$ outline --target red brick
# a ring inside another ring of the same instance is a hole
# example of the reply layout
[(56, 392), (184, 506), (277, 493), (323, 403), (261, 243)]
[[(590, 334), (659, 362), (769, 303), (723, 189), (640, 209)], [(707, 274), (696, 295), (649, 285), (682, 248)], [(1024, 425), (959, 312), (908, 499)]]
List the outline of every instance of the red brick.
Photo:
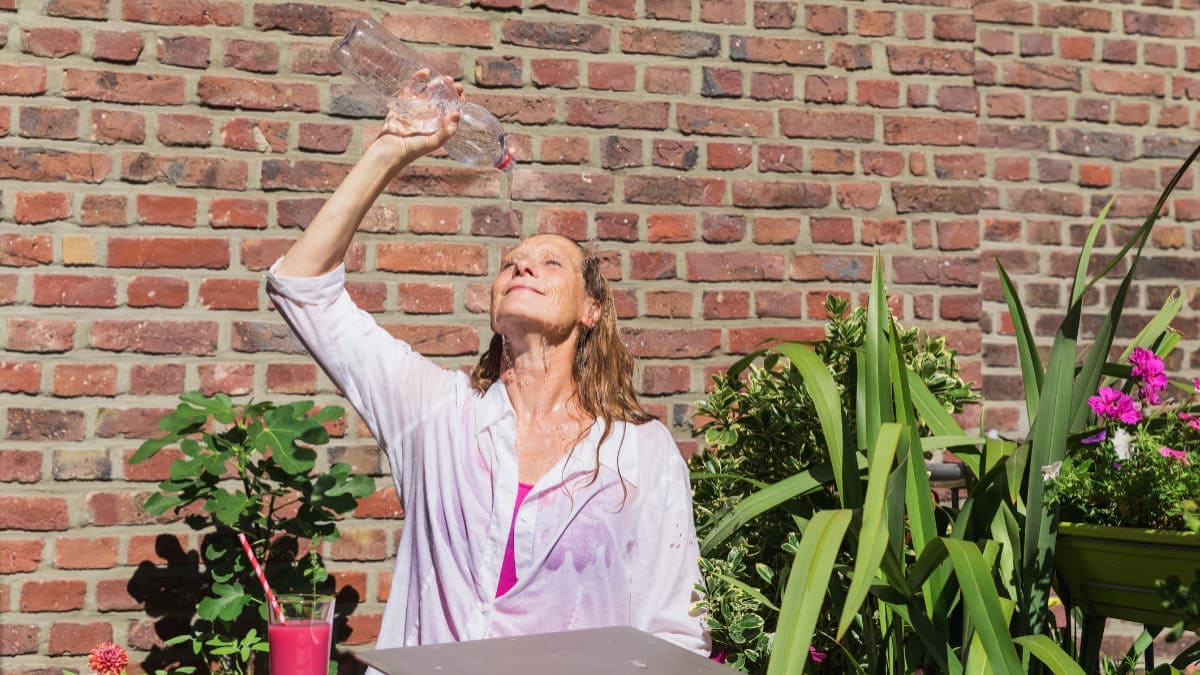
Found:
[(673, 253), (656, 251), (630, 251), (631, 279), (667, 279), (676, 278), (676, 257)]
[(379, 529), (355, 529), (343, 528), (340, 539), (330, 544), (330, 559), (338, 561), (370, 561), (385, 560), (388, 550), (386, 533)]
[(216, 353), (218, 331), (216, 322), (192, 321), (154, 321), (98, 320), (93, 323), (91, 345), (95, 348), (107, 351), (130, 351), (149, 354), (176, 354), (209, 355)]
[(85, 580), (26, 581), (22, 586), (19, 604), (20, 610), (24, 612), (59, 612), (82, 609), (87, 587)]
[(129, 279), (127, 289), (127, 302), (132, 307), (182, 307), (187, 304), (189, 297), (189, 285), (187, 280), (175, 277), (137, 275)]
[(213, 228), (243, 228), (262, 229), (268, 227), (268, 204), (265, 200), (237, 198), (213, 198), (209, 206), (209, 221)]
[(76, 326), (75, 322), (66, 320), (11, 318), (7, 322), (8, 336), (7, 349), (11, 351), (49, 353), (70, 351), (74, 345), (73, 338)]
[(646, 66), (644, 73), (644, 81), (643, 86), (647, 93), (682, 95), (691, 93), (689, 69), (672, 66)]
[(22, 50), (37, 57), (50, 58), (59, 58), (78, 53), (81, 48), (82, 40), (80, 31), (73, 28), (47, 27), (24, 28), (21, 32)]
[(185, 381), (185, 368), (182, 364), (169, 363), (165, 364), (134, 364), (130, 371), (130, 395), (151, 395), (158, 394), (167, 395), (183, 393)]
[(407, 325), (388, 325), (383, 327), (393, 336), (409, 343), (418, 352), (427, 356), (447, 356), (476, 355), (479, 349), (479, 335), (475, 328), (463, 325), (409, 324)]
[(730, 59), (737, 61), (821, 67), (825, 65), (825, 43), (818, 40), (805, 40), (781, 38), (731, 36), (729, 44)]
[(129, 103), (141, 105), (182, 105), (184, 101), (184, 91), (185, 83), (182, 77), (174, 75), (163, 75), (66, 68), (62, 88), (64, 97), (71, 99), (83, 99), (113, 103)]
[(800, 318), (803, 313), (805, 292), (798, 290), (761, 290), (754, 293), (755, 315), (761, 318)]
[(749, 317), (750, 305), (750, 295), (748, 291), (730, 290), (704, 291), (702, 298), (702, 310), (704, 319), (744, 319)]
[(145, 120), (142, 114), (129, 111), (103, 110), (93, 110), (91, 116), (92, 123), (91, 130), (91, 138), (99, 143), (106, 144), (122, 143), (139, 144), (145, 142)]
[(691, 293), (680, 291), (652, 290), (645, 293), (645, 315), (650, 317), (671, 318), (689, 318), (692, 314), (693, 297)]
[(207, 278), (202, 281), (199, 288), (199, 298), (202, 305), (210, 309), (239, 310), (254, 310), (259, 308), (258, 297), (259, 279), (253, 279)]
[(26, 65), (0, 65), (0, 94), (7, 94), (25, 96), (30, 96), (44, 94), (46, 90), (46, 70), (44, 66)]
[(80, 211), (80, 222), (84, 225), (99, 225), (122, 226), (128, 225), (129, 221), (126, 215), (126, 197), (117, 195), (88, 194), (84, 196)]
[(245, 118), (235, 118), (223, 123), (220, 130), (222, 146), (232, 149), (261, 152), (283, 153), (288, 150), (287, 140), (289, 124), (283, 121), (254, 120)]
[(79, 138), (79, 110), (71, 108), (27, 107), (20, 108), (18, 123), (19, 133), (21, 137), (36, 138), (46, 138), (60, 140), (73, 140)]
[(54, 367), (53, 384), (54, 395), (60, 397), (95, 396), (115, 396), (117, 392), (117, 373), (116, 366), (111, 364), (60, 364)]
[(274, 393), (305, 395), (315, 394), (316, 388), (317, 370), (315, 364), (294, 364), (272, 363), (267, 365), (266, 374), (266, 382), (268, 391)]
[(484, 246), (471, 244), (446, 244), (427, 242), (379, 243), (376, 266), (380, 271), (443, 273), (471, 275), (479, 275), (486, 274), (488, 253)]
[(579, 70), (579, 61), (572, 59), (546, 59), (532, 59), (530, 63), (532, 83), (538, 86), (568, 89), (573, 89), (578, 87), (580, 83)]
[(0, 361), (0, 392), (13, 393), (37, 394), (40, 388), (41, 370), (41, 364), (36, 362)]
[(18, 223), (35, 224), (67, 219), (72, 215), (71, 194), (56, 192), (23, 193), (16, 194), (13, 212), (13, 219)]
[(196, 224), (197, 201), (194, 197), (144, 194), (138, 194), (136, 201), (136, 212), (141, 222), (148, 224), (173, 225), (190, 227)]
[(232, 396), (243, 396), (252, 393), (254, 385), (254, 375), (255, 369), (252, 363), (221, 362), (213, 364), (204, 364), (199, 367), (200, 389), (204, 395), (211, 396), (219, 392)]
[(132, 31), (122, 31), (103, 30), (95, 32), (92, 56), (95, 60), (122, 63), (136, 63), (144, 48), (144, 42), (142, 37), (139, 33)]
[(85, 434), (84, 414), (80, 411), (51, 410), (10, 407), (8, 411), (8, 439), (24, 441), (82, 441)]
[(50, 16), (58, 16), (85, 19), (107, 19), (108, 0), (48, 0), (44, 5), (46, 14)]
[(47, 653), (52, 656), (61, 655), (73, 655), (82, 656), (87, 654), (98, 645), (103, 642), (111, 642), (113, 635), (112, 625), (106, 621), (89, 623), (55, 622), (50, 627), (50, 634)]
[(233, 26), (241, 24), (243, 20), (242, 3), (232, 0), (176, 0), (170, 3), (162, 3), (155, 0), (124, 0), (122, 17), (125, 21), (165, 25), (207, 26)]
[(109, 267), (138, 267), (142, 268), (165, 267), (225, 269), (229, 264), (229, 242), (218, 239), (175, 237), (114, 237), (109, 240), (108, 263)]
[(115, 567), (118, 560), (119, 538), (110, 536), (93, 538), (73, 537), (60, 537), (55, 540), (55, 567), (59, 569), (105, 569)]
[(740, 328), (730, 329), (728, 353), (735, 354), (745, 354), (761, 348), (766, 344), (776, 343), (782, 341), (812, 342), (820, 340), (824, 334), (824, 329), (820, 326), (811, 326), (782, 325), (751, 328)]
[(222, 64), (227, 67), (254, 73), (276, 73), (279, 69), (279, 45), (271, 42), (231, 39), (226, 42)]
[(201, 77), (196, 91), (203, 105), (215, 108), (233, 108), (247, 110), (315, 112), (320, 109), (317, 85), (302, 83), (290, 83), (274, 80), (247, 79), (206, 75)]
[(67, 505), (65, 499), (58, 497), (25, 497), (0, 495), (0, 529), (14, 530), (47, 531), (66, 530), (69, 525)]
[(655, 213), (647, 216), (647, 240), (653, 243), (678, 243), (694, 241), (696, 237), (696, 222), (694, 214), (662, 213)]
[(163, 114), (158, 116), (157, 139), (165, 145), (186, 146), (208, 146), (211, 142), (213, 120), (207, 116), (190, 114)]
[(161, 36), (157, 41), (156, 57), (161, 64), (197, 69), (207, 69), (210, 62), (209, 56), (211, 40), (206, 37), (195, 35)]
[[(36, 654), (39, 648), (40, 634), (40, 627), (36, 624), (26, 624), (7, 621), (0, 626), (0, 656), (14, 656), (22, 654)], [(7, 606), (0, 606), (0, 609), (7, 610)]]
[(43, 274), (34, 276), (34, 305), (41, 306), (108, 307), (116, 307), (116, 280), (111, 277), (77, 275)]
[[(0, 541), (0, 574), (11, 574), (36, 571), (40, 565), (43, 555), (44, 540), (38, 539), (19, 539)], [(9, 453), (4, 453), (4, 457), (8, 457)]]

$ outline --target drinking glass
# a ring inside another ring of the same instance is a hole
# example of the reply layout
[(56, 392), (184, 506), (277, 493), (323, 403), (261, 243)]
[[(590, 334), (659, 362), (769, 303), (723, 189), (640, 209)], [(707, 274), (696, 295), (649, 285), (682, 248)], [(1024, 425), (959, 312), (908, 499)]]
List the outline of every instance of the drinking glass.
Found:
[(330, 659), (334, 603), (334, 597), (319, 595), (295, 594), (278, 596), (277, 600), (282, 616), (273, 612), (269, 612), (268, 634), (270, 670), (274, 675), (327, 675)]

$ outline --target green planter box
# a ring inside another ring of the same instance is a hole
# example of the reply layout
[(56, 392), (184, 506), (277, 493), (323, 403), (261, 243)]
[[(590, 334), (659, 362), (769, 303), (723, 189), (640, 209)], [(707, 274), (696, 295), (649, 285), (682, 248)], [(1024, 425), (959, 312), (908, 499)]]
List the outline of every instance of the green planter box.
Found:
[(1155, 585), (1156, 580), (1176, 576), (1186, 584), (1194, 580), (1195, 571), (1200, 567), (1200, 533), (1062, 523), (1059, 527), (1054, 562), (1072, 602), (1089, 614), (1126, 620), (1154, 626), (1168, 626), (1181, 619), (1181, 615), (1165, 611)]

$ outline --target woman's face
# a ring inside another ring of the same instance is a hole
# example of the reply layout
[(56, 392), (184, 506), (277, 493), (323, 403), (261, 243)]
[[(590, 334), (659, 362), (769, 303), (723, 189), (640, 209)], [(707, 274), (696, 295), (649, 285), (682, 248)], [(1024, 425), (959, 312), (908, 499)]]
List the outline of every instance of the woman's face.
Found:
[(502, 258), (500, 271), (492, 285), (491, 309), (493, 331), (514, 338), (539, 332), (554, 341), (566, 339), (577, 326), (593, 326), (599, 317), (599, 304), (587, 294), (582, 274), (583, 255), (574, 242), (557, 235), (537, 235), (526, 240)]

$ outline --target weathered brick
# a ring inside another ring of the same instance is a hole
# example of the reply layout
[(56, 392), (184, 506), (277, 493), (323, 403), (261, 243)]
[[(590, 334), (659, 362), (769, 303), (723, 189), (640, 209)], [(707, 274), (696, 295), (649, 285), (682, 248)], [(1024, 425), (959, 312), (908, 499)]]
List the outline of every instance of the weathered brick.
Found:
[(185, 96), (185, 80), (180, 76), (107, 71), (66, 67), (62, 87), (64, 96), (69, 99), (81, 99), (113, 103), (124, 103), (142, 105), (183, 105)]
[(729, 54), (733, 61), (795, 65), (825, 66), (825, 43), (817, 40), (805, 40), (743, 36), (730, 36)]
[(209, 355), (216, 352), (218, 328), (215, 322), (198, 321), (118, 320), (98, 320), (92, 323), (91, 345), (95, 348), (107, 351), (130, 351), (149, 354), (176, 354)]
[(241, 24), (243, 16), (242, 4), (234, 0), (179, 0), (169, 3), (162, 3), (155, 0), (126, 0), (122, 3), (123, 11), (122, 18), (127, 21), (153, 24), (206, 26), (204, 25), (231, 26)]
[(539, 22), (509, 19), (502, 24), (502, 42), (521, 46), (595, 53), (605, 53), (610, 50), (611, 32), (607, 27), (597, 24), (592, 24), (561, 22)]

